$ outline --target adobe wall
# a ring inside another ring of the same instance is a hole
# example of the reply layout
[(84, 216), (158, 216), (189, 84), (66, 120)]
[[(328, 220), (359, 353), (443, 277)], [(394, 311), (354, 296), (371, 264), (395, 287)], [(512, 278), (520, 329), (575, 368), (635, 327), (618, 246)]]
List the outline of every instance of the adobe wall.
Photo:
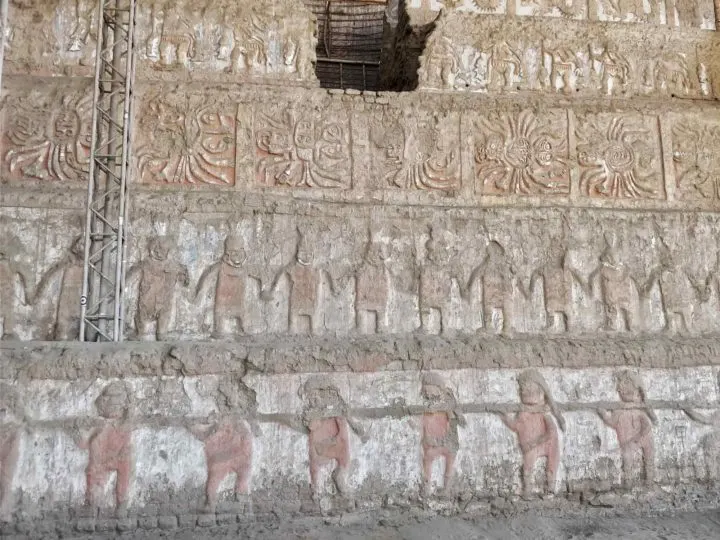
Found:
[(720, 43), (711, 2), (653, 12), (609, 15), (604, 3), (564, 13), (568, 5), (474, 7), (457, 1), (438, 16), (439, 2), (409, 2), (399, 10), (395, 61), (399, 80), (410, 47), (400, 39), (425, 36), (415, 80), (420, 89), (404, 93), (322, 90), (314, 76), (314, 18), (297, 0), (138, 2), (138, 64), (134, 101), (126, 344), (79, 344), (77, 340), (82, 267), (81, 244), (88, 166), (94, 40), (91, 1), (10, 1), (0, 129), (0, 321), (4, 341), (0, 349), (0, 493), (6, 530), (65, 521), (82, 529), (127, 528), (242, 519), (267, 512), (336, 512), (408, 505), (450, 511), (483, 511), (502, 499), (517, 508), (603, 503), (610, 496), (628, 505), (716, 505), (720, 472), (720, 173)]

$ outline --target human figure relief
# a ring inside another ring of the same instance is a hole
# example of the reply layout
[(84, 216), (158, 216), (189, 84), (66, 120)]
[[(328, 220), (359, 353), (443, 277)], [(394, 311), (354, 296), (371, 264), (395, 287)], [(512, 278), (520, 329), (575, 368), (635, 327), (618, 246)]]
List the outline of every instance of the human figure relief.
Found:
[(489, 52), (489, 64), (490, 84), (499, 90), (510, 91), (514, 90), (516, 85), (514, 80), (523, 78), (522, 67), (522, 61), (520, 55), (506, 42), (494, 43)]
[(592, 66), (591, 77), (597, 88), (603, 91), (606, 95), (611, 96), (623, 91), (630, 82), (631, 68), (629, 62), (622, 56), (612, 50), (607, 43), (597, 42), (589, 44), (589, 58)]
[[(6, 244), (0, 244), (0, 289), (0, 320), (2, 324), (2, 332), (0, 336), (1, 340), (9, 340), (18, 339), (15, 331), (17, 302), (28, 305), (28, 288), (30, 283), (29, 272), (21, 265), (11, 259), (12, 247)], [(19, 279), (21, 291), (19, 298), (16, 292), (16, 285)]]
[(158, 236), (150, 239), (148, 246), (148, 257), (129, 270), (128, 275), (128, 282), (135, 274), (139, 276), (137, 307), (135, 322), (138, 338), (144, 340), (165, 340), (169, 332), (173, 309), (175, 288), (179, 282), (184, 287), (189, 286), (189, 279), (187, 267), (168, 259), (173, 241), (168, 237)]
[[(452, 272), (452, 267), (458, 254), (455, 248), (457, 239), (448, 231), (433, 227), (430, 231), (430, 235), (426, 244), (427, 258), (421, 268), (420, 279), (420, 291), (419, 300), (421, 316), (421, 324), (424, 331), (442, 333), (446, 325), (447, 309), (451, 300)], [(436, 317), (438, 321), (437, 328), (431, 323)]]
[(106, 386), (95, 401), (95, 406), (101, 419), (100, 425), (92, 429), (88, 435), (77, 441), (79, 447), (90, 451), (86, 473), (86, 504), (95, 508), (99, 505), (102, 492), (112, 473), (116, 473), (115, 486), (115, 507), (118, 514), (124, 513), (127, 507), (132, 468), (132, 427), (128, 421), (129, 404), (130, 398), (125, 384), (121, 382), (113, 382)]
[(654, 447), (652, 429), (657, 420), (653, 411), (645, 406), (645, 393), (639, 378), (625, 369), (615, 375), (617, 391), (622, 403), (621, 407), (611, 412), (601, 408), (597, 411), (605, 424), (615, 430), (621, 454), (622, 464), (622, 483), (624, 488), (632, 488), (636, 483), (641, 476), (645, 483), (651, 485), (654, 479)]
[(208, 280), (215, 279), (214, 303), (214, 326), (213, 337), (222, 338), (245, 332), (246, 307), (245, 302), (246, 292), (251, 279), (246, 268), (247, 256), (244, 239), (239, 234), (228, 234), (224, 244), (224, 252), (221, 259), (206, 269), (202, 274), (197, 284), (195, 296), (197, 300)]
[(253, 11), (248, 14), (245, 7), (240, 3), (225, 9), (225, 24), (232, 31), (222, 40), (219, 58), (224, 60), (227, 56), (231, 61), (227, 71), (234, 73), (250, 71), (261, 73), (265, 72), (268, 62), (266, 37), (269, 30), (269, 21), (267, 17)]
[(260, 436), (261, 432), (256, 418), (257, 410), (256, 393), (235, 376), (220, 379), (218, 390), (217, 411), (206, 423), (191, 426), (190, 431), (203, 442), (208, 472), (206, 483), (206, 511), (214, 513), (218, 498), (218, 489), (225, 478), (231, 474), (235, 475), (234, 491), (236, 496), (249, 494), (249, 486), (253, 454), (253, 435)]
[(0, 521), (10, 521), (13, 507), (12, 484), (17, 467), (21, 434), (25, 418), (21, 397), (14, 387), (5, 383), (0, 383)]
[(371, 232), (370, 237), (366, 245), (362, 263), (357, 270), (355, 278), (356, 292), (355, 300), (356, 322), (357, 329), (364, 334), (376, 334), (387, 326), (387, 309), (389, 297), (389, 271), (386, 264), (390, 257), (389, 244)]
[(458, 69), (458, 61), (452, 40), (446, 36), (441, 36), (431, 49), (425, 56), (421, 73), (422, 82), (430, 86), (452, 89), (455, 84), (455, 79)]
[(325, 271), (316, 266), (317, 260), (315, 251), (317, 248), (307, 234), (299, 232), (294, 260), (280, 269), (273, 280), (271, 286), (264, 290), (260, 297), (266, 300), (270, 299), (282, 277), (286, 275), (290, 282), (289, 305), (289, 325), (291, 333), (306, 334), (314, 334), (317, 330), (317, 313), (319, 308), (321, 283), (324, 281), (328, 286), (331, 294), (335, 294), (336, 288), (331, 276)]
[(640, 292), (643, 296), (647, 297), (656, 282), (660, 291), (665, 319), (665, 330), (669, 332), (692, 333), (696, 303), (707, 301), (710, 296), (709, 283), (695, 280), (686, 269), (679, 264), (669, 247), (660, 239), (659, 252), (659, 263), (652, 270), (646, 283), (640, 286)]
[(69, 252), (65, 258), (51, 266), (40, 279), (31, 303), (36, 304), (46, 293), (51, 283), (56, 279), (60, 279), (60, 289), (55, 306), (55, 319), (52, 327), (50, 339), (64, 341), (77, 339), (79, 335), (80, 319), (80, 301), (82, 293), (84, 254), (84, 239), (81, 235), (74, 239)]
[(476, 279), (480, 279), (483, 287), (483, 323), (486, 329), (491, 329), (497, 333), (503, 333), (508, 329), (509, 325), (506, 319), (507, 311), (507, 306), (512, 295), (512, 277), (516, 272), (502, 245), (493, 239), (487, 246), (485, 259), (472, 273), (468, 283), (473, 284)]
[(152, 33), (147, 44), (148, 56), (152, 59), (158, 59), (161, 66), (166, 68), (186, 66), (195, 54), (196, 44), (195, 25), (202, 23), (204, 9), (186, 0), (178, 0), (171, 2), (155, 2), (152, 7)]
[[(673, 0), (667, 4), (668, 16), (668, 23), (678, 26), (697, 27), (701, 27), (706, 17), (712, 18), (713, 14), (711, 9), (705, 14), (702, 9), (708, 5), (702, 0)], [(674, 10), (677, 17), (674, 16), (673, 11)], [(675, 24), (675, 19), (678, 22)]]
[(554, 239), (550, 242), (547, 257), (542, 265), (531, 274), (527, 291), (520, 283), (519, 289), (526, 299), (530, 299), (536, 288), (538, 282), (542, 282), (544, 295), (544, 302), (546, 314), (546, 329), (555, 332), (566, 332), (570, 328), (568, 316), (568, 309), (572, 300), (572, 286), (573, 278), (576, 274), (568, 262), (568, 251), (563, 241)]
[(294, 419), (288, 422), (289, 427), (308, 434), (310, 480), (314, 498), (318, 496), (322, 487), (319, 483), (319, 476), (322, 468), (332, 463), (333, 469), (331, 475), (334, 487), (339, 494), (347, 494), (348, 490), (346, 479), (351, 459), (351, 450), (349, 436), (349, 429), (356, 433), (364, 444), (367, 440), (366, 432), (361, 425), (349, 417), (349, 409), (342, 397), (338, 388), (319, 377), (310, 377), (298, 393), (305, 404), (302, 416), (299, 420)]
[(443, 490), (446, 492), (450, 489), (453, 475), (455, 458), (459, 448), (458, 426), (465, 427), (466, 421), (457, 404), (453, 391), (440, 375), (433, 373), (424, 373), (422, 379), (422, 386), (421, 391), (424, 402), (424, 411), (422, 415), (422, 440), (423, 480), (423, 491), (429, 493), (430, 489), (432, 466), (437, 459), (444, 458)]
[(599, 257), (599, 265), (590, 275), (588, 284), (592, 287), (595, 282), (599, 283), (598, 287), (604, 311), (604, 328), (609, 331), (613, 330), (627, 332), (634, 330), (636, 314), (636, 302), (637, 294), (634, 283), (626, 266), (620, 261), (614, 248), (608, 244)]
[(522, 478), (524, 496), (532, 495), (534, 488), (533, 472), (538, 461), (545, 457), (546, 490), (554, 493), (556, 486), (557, 474), (560, 463), (561, 451), (558, 428), (564, 432), (565, 421), (554, 401), (546, 381), (537, 370), (529, 369), (520, 373), (518, 377), (519, 396), (522, 404), (520, 412), (513, 414), (503, 414), (502, 421), (517, 434), (519, 444), (523, 457)]
[[(704, 460), (706, 469), (706, 480), (713, 482), (720, 482), (720, 411), (717, 410), (711, 413), (705, 413), (690, 409), (685, 409), (684, 412), (693, 420), (704, 425), (711, 426), (715, 429), (701, 438), (699, 446), (702, 450)], [(720, 373), (718, 373), (718, 389), (720, 389)]]
[(74, 9), (75, 23), (70, 35), (70, 41), (68, 48), (68, 52), (77, 52), (82, 50), (88, 43), (89, 38), (94, 29), (97, 3), (92, 0), (74, 0)]

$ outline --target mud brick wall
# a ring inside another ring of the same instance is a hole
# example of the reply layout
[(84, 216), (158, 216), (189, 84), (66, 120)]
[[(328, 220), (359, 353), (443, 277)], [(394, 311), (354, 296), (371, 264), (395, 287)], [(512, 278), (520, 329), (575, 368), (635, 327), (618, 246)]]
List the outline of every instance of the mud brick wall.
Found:
[(720, 380), (720, 43), (712, 1), (617, 6), (604, 2), (408, 2), (391, 5), (384, 61), (389, 85), (419, 88), (402, 93), (323, 90), (314, 76), (316, 21), (299, 0), (138, 2), (138, 67), (134, 87), (125, 342), (117, 345), (77, 344), (95, 40), (94, 1), (12, 1), (9, 8), (0, 114), (0, 409), (0, 505), (9, 531), (31, 523), (69, 523), (82, 529), (177, 526), (187, 521), (211, 523), (276, 510), (305, 513), (409, 505), (456, 511), (484, 508), (499, 498), (519, 507), (625, 497), (629, 504), (718, 504)]

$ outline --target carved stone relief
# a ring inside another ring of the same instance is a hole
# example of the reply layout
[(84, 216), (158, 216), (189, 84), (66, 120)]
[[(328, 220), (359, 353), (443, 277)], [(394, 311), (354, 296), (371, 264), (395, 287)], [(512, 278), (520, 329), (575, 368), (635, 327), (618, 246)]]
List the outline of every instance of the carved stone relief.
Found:
[(352, 177), (351, 172), (352, 160), (349, 122), (346, 116), (341, 113), (316, 116), (314, 112), (293, 107), (285, 110), (259, 111), (255, 114), (253, 127), (256, 164), (256, 182), (259, 186), (272, 187), (317, 188), (333, 188), (346, 189), (351, 187)]
[(626, 116), (616, 116), (608, 114), (587, 115), (578, 119), (575, 131), (580, 172), (580, 192), (586, 197), (613, 198), (666, 198), (662, 174), (662, 164), (658, 158), (660, 145), (658, 120), (654, 117)]
[(561, 114), (549, 115), (539, 118), (529, 109), (516, 114), (496, 114), (477, 120), (475, 128), (475, 169), (476, 191), (480, 193), (503, 195), (568, 194), (570, 190), (567, 133), (567, 118)]
[(11, 74), (86, 76), (92, 76), (96, 49), (97, 3), (92, 0), (11, 0), (10, 4), (7, 43), (7, 50), (5, 58), (5, 69)]
[[(522, 91), (586, 95), (622, 96), (643, 95), (672, 95), (678, 97), (707, 97), (708, 80), (715, 69), (698, 60), (693, 39), (680, 39), (673, 31), (631, 27), (617, 28), (612, 26), (566, 21), (561, 26), (551, 20), (530, 24), (521, 19), (487, 19), (471, 17), (458, 12), (441, 14), (423, 52), (419, 74), (419, 88), (490, 93), (511, 93)], [(635, 43), (644, 43), (643, 54), (636, 48)]]
[(675, 198), (689, 200), (701, 200), (705, 199), (716, 200), (720, 197), (720, 157), (716, 150), (720, 145), (720, 123), (704, 121), (698, 118), (682, 119), (678, 118), (672, 127), (673, 155), (672, 154), (675, 178)]
[(137, 117), (140, 136), (134, 153), (138, 169), (137, 179), (142, 183), (166, 185), (207, 185), (232, 186), (235, 182), (235, 107), (220, 100), (210, 100), (204, 94), (181, 94), (157, 92), (149, 92), (139, 103)]
[(92, 96), (83, 89), (75, 87), (54, 88), (50, 91), (34, 90), (28, 93), (12, 92), (4, 103), (2, 149), (3, 169), (6, 180), (27, 180), (76, 183), (86, 182), (90, 151)]
[(373, 148), (371, 162), (374, 169), (372, 177), (379, 184), (372, 187), (443, 192), (453, 192), (460, 188), (459, 151), (459, 123), (454, 115), (435, 113), (423, 110), (397, 110), (380, 112), (370, 117), (370, 137)]
[(139, 12), (140, 38), (140, 55), (156, 73), (144, 73), (149, 77), (179, 70), (196, 73), (230, 73), (234, 78), (263, 77), (313, 81), (315, 77), (313, 65), (315, 61), (315, 18), (299, 0), (255, 0), (247, 2), (211, 1), (196, 2), (187, 0), (150, 0), (141, 5)]

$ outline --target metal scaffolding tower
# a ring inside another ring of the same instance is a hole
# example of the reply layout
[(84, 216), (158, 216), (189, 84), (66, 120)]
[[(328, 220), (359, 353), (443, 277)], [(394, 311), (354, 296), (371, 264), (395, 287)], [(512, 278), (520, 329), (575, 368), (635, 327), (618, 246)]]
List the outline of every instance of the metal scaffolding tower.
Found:
[(136, 0), (98, 0), (97, 50), (94, 89), (91, 149), (86, 220), (83, 286), (81, 302), (80, 341), (122, 341), (123, 335), (125, 263), (127, 215), (127, 182), (129, 169), (132, 86), (134, 75), (134, 57), (133, 44)]

